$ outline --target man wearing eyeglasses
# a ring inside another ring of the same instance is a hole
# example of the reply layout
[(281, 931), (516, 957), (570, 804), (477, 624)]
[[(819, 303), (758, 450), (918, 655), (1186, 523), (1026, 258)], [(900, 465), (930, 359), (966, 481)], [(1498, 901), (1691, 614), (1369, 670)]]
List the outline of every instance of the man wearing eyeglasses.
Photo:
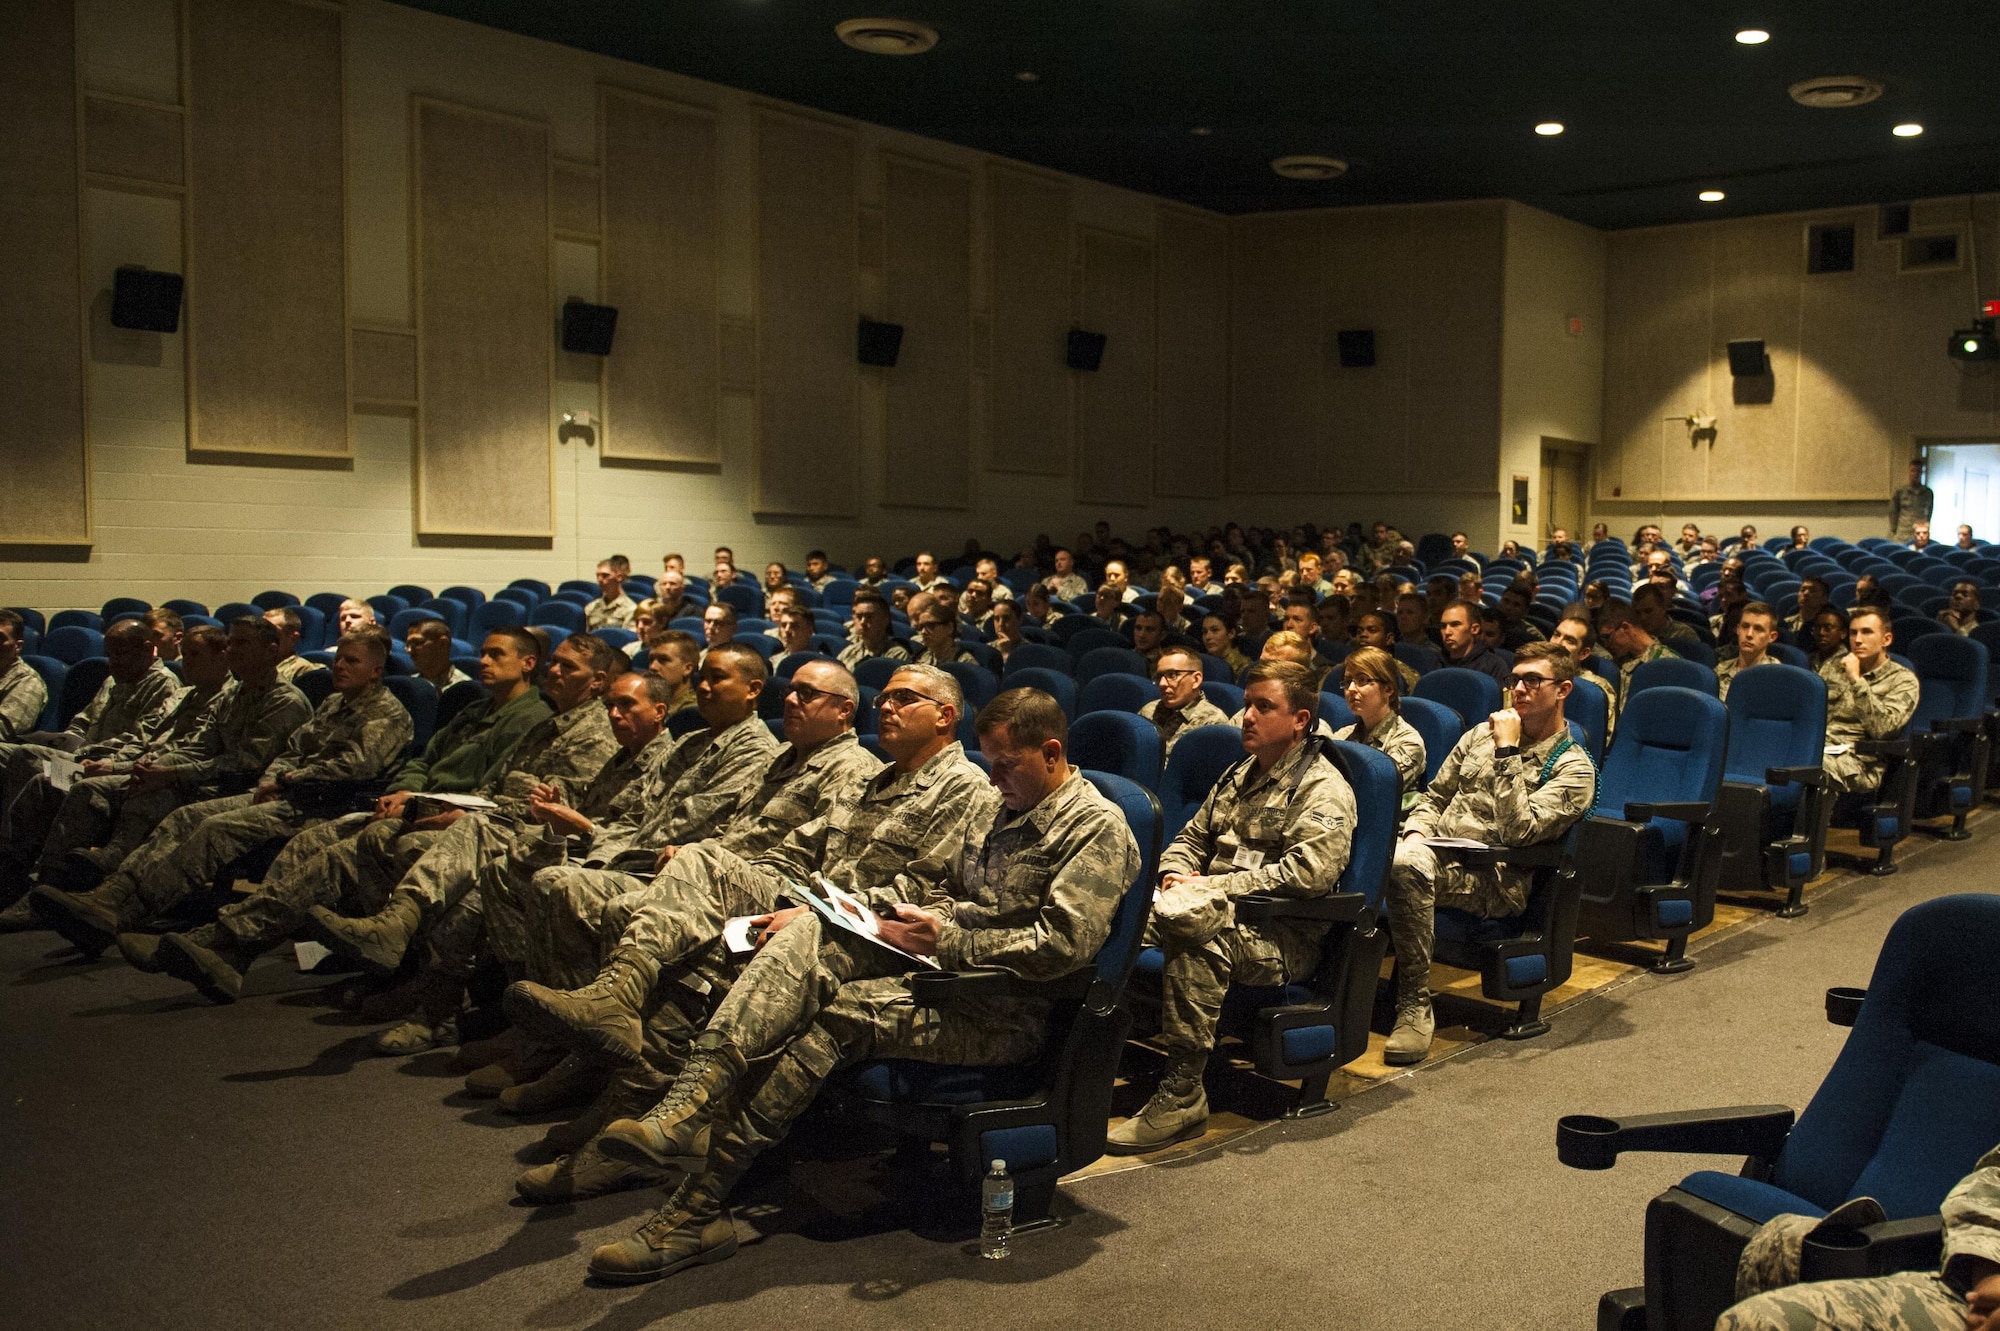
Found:
[(1160, 732), (1164, 753), (1170, 754), (1176, 741), (1189, 730), (1203, 725), (1228, 724), (1228, 716), (1206, 699), (1203, 689), (1205, 679), (1201, 659), (1196, 653), (1184, 648), (1167, 648), (1159, 657), (1155, 679), (1161, 698), (1143, 705), (1139, 713), (1142, 718), (1152, 721)]
[(1160, 889), (1147, 935), (1165, 954), (1161, 983), (1159, 1038), (1170, 1060), (1159, 1087), (1140, 1113), (1108, 1133), (1107, 1150), (1114, 1154), (1139, 1154), (1203, 1134), (1208, 1114), (1203, 1077), (1229, 985), (1267, 986), (1302, 980), (1317, 967), (1327, 924), (1292, 920), (1255, 924), (1235, 921), (1232, 900), (1252, 893), (1311, 899), (1331, 892), (1348, 861), (1357, 814), (1354, 792), (1310, 736), (1317, 719), (1317, 683), (1304, 665), (1264, 660), (1247, 673), (1242, 745), (1248, 756), (1224, 774), (1160, 860)]
[(1387, 897), (1388, 916), (1396, 953), (1397, 1017), (1383, 1057), (1391, 1066), (1418, 1063), (1429, 1053), (1434, 1025), (1428, 977), (1439, 907), (1485, 920), (1519, 915), (1526, 908), (1531, 882), (1530, 870), (1457, 864), (1424, 844), (1427, 837), (1457, 837), (1515, 848), (1558, 840), (1588, 812), (1596, 792), (1596, 770), (1585, 750), (1570, 738), (1563, 705), (1574, 686), (1576, 663), (1569, 652), (1553, 642), (1527, 643), (1515, 654), (1507, 706), (1467, 731), (1456, 744), (1407, 819), (1394, 858)]
[[(768, 917), (767, 935), (802, 909), (781, 910), (787, 883), (805, 883), (818, 873), (849, 891), (887, 904), (924, 900), (946, 877), (968, 835), (991, 819), (1000, 797), (955, 739), (964, 699), (956, 680), (942, 669), (914, 664), (898, 669), (878, 696), (878, 743), (892, 761), (864, 782), (816, 803), (814, 816), (765, 845), (761, 836), (746, 837), (741, 852), (716, 839), (680, 847), (636, 899), (616, 944), (592, 983), (568, 992), (530, 981), (509, 987), (507, 1012), (522, 1030), (627, 1069), (645, 1062), (668, 1074), (678, 1070), (686, 1045), (653, 1038), (659, 1027), (687, 1023), (698, 1030), (734, 978), (736, 963), (714, 946), (732, 917)], [(533, 1200), (560, 1200), (586, 1185), (604, 1190), (659, 1178), (640, 1163), (624, 1170), (602, 1170), (602, 1161), (582, 1160), (565, 1177), (527, 1178), (517, 1187)]]
[(761, 949), (703, 1030), (670, 1092), (644, 1119), (613, 1122), (604, 1133), (604, 1149), (615, 1157), (688, 1170), (687, 1178), (661, 1209), (630, 1238), (595, 1250), (591, 1274), (614, 1283), (644, 1282), (733, 1255), (737, 1241), (726, 1205), (733, 1186), (760, 1153), (781, 1139), (835, 1071), (862, 1060), (886, 1058), (955, 1065), (1016, 1065), (1035, 1058), (1047, 1038), (1052, 994), (1044, 987), (1087, 968), (1109, 934), (1114, 912), (1140, 866), (1140, 852), (1122, 813), (1067, 762), (1064, 713), (1047, 694), (1024, 688), (1002, 692), (977, 718), (980, 746), (993, 771), (982, 813), (921, 883), (898, 880), (871, 890), (883, 936), (912, 954), (934, 957), (943, 970), (1003, 970), (1015, 981), (1006, 991), (933, 1010), (914, 1001), (908, 966), (884, 950), (825, 927), (816, 913), (781, 912), (767, 920)]
[(878, 592), (865, 588), (855, 594), (851, 610), (850, 644), (839, 653), (840, 662), (851, 671), (857, 668), (862, 660), (878, 656), (900, 661), (909, 660), (909, 651), (903, 643), (892, 635), (893, 622), (887, 600)]

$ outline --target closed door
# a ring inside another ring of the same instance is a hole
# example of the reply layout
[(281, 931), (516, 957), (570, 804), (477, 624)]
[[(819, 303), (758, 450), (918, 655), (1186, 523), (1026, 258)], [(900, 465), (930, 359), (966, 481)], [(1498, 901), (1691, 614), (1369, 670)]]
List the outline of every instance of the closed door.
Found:
[(1585, 459), (1582, 451), (1545, 445), (1542, 451), (1542, 524), (1544, 537), (1558, 527), (1567, 530), (1574, 539), (1585, 530)]

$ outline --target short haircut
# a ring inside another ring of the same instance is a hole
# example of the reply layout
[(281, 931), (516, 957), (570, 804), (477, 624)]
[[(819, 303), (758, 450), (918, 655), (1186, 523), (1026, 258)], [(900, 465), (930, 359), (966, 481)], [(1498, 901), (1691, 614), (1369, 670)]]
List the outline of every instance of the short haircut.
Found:
[(1379, 625), (1387, 638), (1392, 642), (1397, 641), (1399, 636), (1397, 631), (1395, 615), (1379, 610), (1364, 611), (1356, 620), (1357, 625), (1373, 620)]
[(151, 638), (148, 626), (142, 617), (136, 617), (121, 619), (107, 627), (103, 632), (103, 638), (107, 640), (116, 639), (122, 641), (137, 638), (142, 638), (150, 642)]
[(631, 560), (623, 554), (615, 553), (605, 561), (622, 576), (629, 575), (631, 568)]
[(834, 677), (828, 690), (854, 703), (858, 709), (860, 702), (859, 684), (845, 665), (833, 660), (815, 660), (803, 663), (798, 669), (802, 670), (811, 667), (817, 667), (834, 672)]
[(1752, 615), (1758, 615), (1770, 619), (1775, 627), (1779, 617), (1775, 609), (1768, 603), (1761, 601), (1754, 600), (1740, 604), (1736, 611), (1738, 619)]
[(1663, 608), (1670, 604), (1670, 595), (1661, 584), (1649, 582), (1636, 587), (1632, 595), (1632, 603), (1635, 608), (1643, 602), (1659, 602)]
[(964, 696), (962, 688), (955, 676), (940, 667), (914, 662), (898, 664), (892, 675), (914, 674), (924, 681), (937, 699), (952, 706), (957, 715), (964, 716)]
[(1960, 586), (1969, 586), (1977, 593), (1979, 585), (1976, 580), (1969, 578), (1960, 578), (1953, 581), (1951, 585), (1951, 590), (1955, 592)]
[(1622, 626), (1638, 626), (1632, 605), (1616, 601), (1608, 603), (1597, 612), (1597, 626), (1600, 634), (1606, 634)]
[(1279, 651), (1297, 654), (1309, 660), (1315, 652), (1309, 641), (1297, 633), (1281, 629), (1270, 634), (1265, 640), (1262, 650), (1275, 649)]
[(415, 635), (420, 641), (427, 642), (443, 639), (447, 640), (452, 637), (449, 626), (442, 619), (424, 619), (413, 622), (406, 637)]
[(1854, 622), (1866, 617), (1873, 617), (1886, 629), (1891, 628), (1891, 618), (1889, 612), (1870, 603), (1856, 606), (1848, 613), (1847, 620), (1850, 629)]
[(1258, 661), (1244, 675), (1245, 691), (1261, 682), (1272, 681), (1279, 683), (1284, 693), (1288, 709), (1294, 712), (1303, 710), (1316, 713), (1318, 702), (1315, 676), (1304, 666), (1290, 661)]
[(219, 653), (226, 649), (227, 635), (221, 628), (213, 625), (203, 624), (186, 631), (183, 640), (183, 652), (196, 647)]
[(534, 653), (537, 662), (536, 675), (538, 683), (544, 668), (552, 653), (554, 640), (543, 626), (530, 625), (520, 627), (516, 631), (527, 634), (536, 645)]
[(668, 551), (662, 558), (663, 567), (667, 563), (678, 560), (685, 565), (685, 558), (679, 551)]
[(983, 739), (1004, 727), (1014, 748), (1037, 748), (1051, 740), (1065, 744), (1067, 737), (1067, 720), (1060, 706), (1052, 696), (1038, 689), (1027, 687), (1018, 687), (1002, 691), (977, 714), (974, 724), (976, 734)]
[(1479, 621), (1479, 612), (1483, 607), (1478, 603), (1462, 599), (1453, 599), (1440, 610), (1440, 618), (1456, 609), (1464, 612), (1467, 618), (1468, 623), (1476, 625)]
[(1550, 665), (1553, 677), (1557, 682), (1570, 681), (1576, 677), (1577, 665), (1573, 656), (1565, 649), (1554, 643), (1546, 641), (1537, 641), (1525, 644), (1515, 652), (1515, 664), (1537, 661), (1545, 661)]
[(941, 616), (949, 625), (955, 633), (958, 627), (958, 614), (955, 604), (947, 598), (937, 596), (926, 609), (925, 614)]
[(185, 622), (178, 613), (165, 607), (157, 607), (146, 612), (143, 618), (147, 624), (157, 627), (162, 627), (173, 633), (185, 633)]
[(1281, 603), (1286, 606), (1299, 605), (1311, 608), (1318, 604), (1318, 599), (1310, 589), (1305, 587), (1294, 586), (1284, 592), (1281, 598)]
[(664, 608), (663, 603), (658, 599), (650, 597), (640, 601), (635, 605), (634, 612), (635, 621), (640, 614), (650, 615), (656, 618)]
[(1503, 594), (1514, 594), (1522, 596), (1532, 601), (1537, 591), (1537, 584), (1532, 578), (1520, 577), (1513, 581), (1505, 590)]
[(692, 634), (681, 630), (666, 630), (654, 635), (649, 644), (649, 652), (663, 646), (667, 647), (673, 656), (691, 666), (698, 665), (703, 646)]
[(571, 634), (558, 649), (568, 648), (584, 660), (589, 669), (595, 672), (603, 672), (615, 676), (629, 666), (629, 660), (622, 651), (593, 634)]
[(1148, 619), (1158, 620), (1163, 630), (1165, 625), (1165, 616), (1156, 609), (1140, 610), (1140, 612), (1132, 618), (1135, 625), (1140, 621)]
[(615, 684), (629, 678), (638, 680), (646, 696), (647, 701), (664, 706), (670, 706), (676, 690), (665, 678), (647, 671), (622, 673), (613, 683)]
[(10, 629), (13, 637), (18, 640), (25, 638), (25, 620), (19, 613), (12, 609), (0, 608), (0, 626)]
[(485, 638), (498, 636), (507, 640), (517, 653), (535, 658), (538, 666), (545, 664), (551, 649), (546, 639), (537, 637), (531, 630), (521, 627), (504, 626), (492, 628), (486, 633)]
[(248, 634), (263, 646), (276, 647), (280, 640), (275, 626), (260, 616), (238, 616), (227, 625), (227, 632), (233, 634), (240, 631)]
[(1344, 679), (1351, 676), (1358, 676), (1375, 681), (1384, 688), (1392, 710), (1400, 711), (1400, 674), (1396, 667), (1396, 660), (1387, 650), (1371, 647), (1357, 647), (1350, 651), (1341, 664)]
[(851, 612), (866, 603), (876, 603), (882, 605), (886, 611), (889, 604), (886, 597), (879, 591), (873, 588), (861, 588), (855, 592), (852, 599)]
[(738, 619), (736, 610), (726, 602), (717, 601), (710, 604), (703, 613), (705, 618), (708, 610), (719, 610), (724, 618), (725, 622), (734, 627)]
[(386, 629), (379, 625), (370, 624), (357, 626), (339, 637), (335, 648), (354, 646), (375, 657), (378, 665), (386, 665), (391, 651), (391, 639)]
[(814, 549), (809, 551), (806, 557), (808, 561), (816, 560), (825, 561), (827, 557), (824, 551), (819, 549)]
[(1482, 604), (1474, 612), (1476, 621), (1482, 625), (1502, 626), (1503, 619), (1498, 608), (1486, 606)]
[(1162, 651), (1158, 663), (1160, 668), (1164, 668), (1168, 659), (1176, 656), (1188, 658), (1198, 670), (1206, 670), (1201, 655), (1196, 649), (1185, 646), (1169, 646)]
[(720, 660), (728, 667), (742, 674), (745, 678), (763, 682), (769, 679), (769, 668), (764, 656), (756, 649), (747, 644), (732, 641), (709, 648), (706, 660)]
[(302, 627), (302, 620), (295, 608), (290, 606), (281, 606), (264, 611), (264, 617), (268, 620), (273, 616), (277, 617), (293, 632), (299, 632)]

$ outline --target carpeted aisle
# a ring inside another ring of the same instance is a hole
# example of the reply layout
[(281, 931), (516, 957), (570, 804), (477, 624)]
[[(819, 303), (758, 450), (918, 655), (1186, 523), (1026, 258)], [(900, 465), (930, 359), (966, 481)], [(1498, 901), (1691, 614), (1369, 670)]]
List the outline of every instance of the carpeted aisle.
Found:
[(1, 1284), (9, 1327), (568, 1328), (835, 1326), (1154, 1327), (1311, 1324), (1364, 1327), (1589, 1327), (1599, 1291), (1639, 1280), (1641, 1210), (1649, 1195), (1708, 1159), (1632, 1157), (1608, 1174), (1565, 1171), (1553, 1159), (1553, 1122), (1561, 1112), (1805, 1101), (1845, 1035), (1822, 1020), (1821, 993), (1831, 983), (1863, 983), (1894, 915), (1920, 899), (1990, 886), (1984, 829), (1968, 844), (1914, 843), (1899, 876), (1830, 885), (1800, 921), (1762, 920), (1712, 943), (1690, 975), (1633, 977), (1563, 1009), (1550, 1036), (1520, 1045), (1493, 1041), (1376, 1084), (1320, 1120), (1252, 1129), (1210, 1152), (1068, 1185), (1069, 1227), (1018, 1240), (1012, 1259), (990, 1264), (966, 1253), (971, 1205), (926, 1215), (923, 1174), (845, 1158), (837, 1136), (815, 1141), (814, 1159), (756, 1177), (738, 1223), (746, 1242), (736, 1259), (633, 1291), (587, 1286), (582, 1261), (593, 1244), (624, 1234), (655, 1202), (638, 1193), (537, 1212), (511, 1202), (517, 1154), (542, 1132), (461, 1098), (441, 1056), (382, 1062), (360, 1054), (370, 1031), (318, 1005), (314, 982), (266, 959), (245, 1002), (218, 1011), (174, 982), (108, 962), (81, 965), (48, 933), (0, 938)]

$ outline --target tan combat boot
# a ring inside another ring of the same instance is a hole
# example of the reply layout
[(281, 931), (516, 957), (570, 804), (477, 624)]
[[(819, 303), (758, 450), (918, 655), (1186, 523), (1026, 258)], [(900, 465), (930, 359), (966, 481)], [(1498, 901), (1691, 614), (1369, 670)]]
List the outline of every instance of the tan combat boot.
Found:
[(116, 945), (121, 955), (134, 969), (148, 973), (162, 973), (165, 968), (158, 955), (162, 935), (133, 932), (121, 932), (116, 937)]
[(623, 954), (614, 956), (590, 985), (571, 991), (561, 991), (523, 980), (508, 986), (502, 1004), (509, 1019), (528, 1036), (600, 1057), (620, 1066), (642, 1062), (644, 1014), (656, 977), (653, 968)]
[(711, 1197), (704, 1181), (688, 1180), (664, 1206), (630, 1238), (598, 1247), (590, 1257), (589, 1274), (611, 1284), (632, 1284), (657, 1280), (692, 1265), (714, 1263), (734, 1255), (737, 1245), (735, 1230), (725, 1207)]
[(595, 1142), (588, 1142), (553, 1162), (527, 1170), (515, 1181), (516, 1192), (525, 1200), (540, 1205), (579, 1201), (627, 1189), (662, 1185), (678, 1178), (678, 1172), (609, 1158), (602, 1153)]
[(720, 1106), (726, 1103), (748, 1066), (741, 1052), (720, 1032), (705, 1031), (697, 1039), (686, 1062), (665, 1099), (642, 1119), (619, 1119), (607, 1125), (599, 1145), (604, 1153), (619, 1160), (681, 1168), (692, 1175), (706, 1169), (713, 1121)]
[(380, 973), (392, 973), (399, 967), (410, 942), (422, 922), (421, 906), (414, 896), (401, 891), (393, 893), (381, 911), (366, 918), (345, 917), (317, 904), (310, 909), (305, 932), (342, 957)]
[(1107, 1132), (1106, 1152), (1115, 1155), (1141, 1154), (1204, 1135), (1209, 1111), (1202, 1078), (1206, 1060), (1204, 1056), (1178, 1058), (1172, 1063), (1152, 1097), (1138, 1114)]
[(1434, 1020), (1430, 998), (1426, 995), (1400, 1004), (1395, 1024), (1384, 1048), (1383, 1061), (1390, 1066), (1404, 1066), (1419, 1063), (1427, 1056), (1433, 1040)]
[(138, 899), (137, 884), (125, 876), (115, 875), (90, 892), (72, 895), (50, 886), (36, 886), (28, 896), (33, 911), (46, 926), (54, 930), (88, 958), (94, 958), (115, 944), (117, 934), (140, 922), (143, 909)]
[(587, 1105), (604, 1087), (609, 1072), (602, 1064), (575, 1053), (570, 1053), (552, 1069), (533, 1081), (503, 1089), (498, 1096), (498, 1107), (501, 1112), (516, 1115), (536, 1114), (556, 1109)]
[(232, 1004), (240, 994), (245, 973), (263, 949), (241, 945), (219, 925), (210, 924), (188, 933), (171, 933), (161, 937), (155, 956), (165, 972), (192, 985), (213, 1003)]

